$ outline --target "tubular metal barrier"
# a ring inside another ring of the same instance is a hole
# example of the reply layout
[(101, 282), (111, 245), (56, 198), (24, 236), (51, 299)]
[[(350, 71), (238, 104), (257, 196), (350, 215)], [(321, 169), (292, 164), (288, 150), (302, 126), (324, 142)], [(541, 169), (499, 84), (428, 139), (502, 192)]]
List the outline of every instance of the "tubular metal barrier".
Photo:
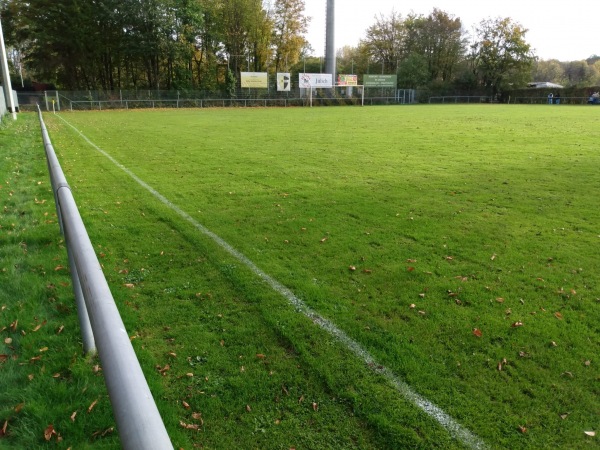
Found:
[(104, 376), (122, 446), (125, 450), (168, 450), (173, 448), (125, 328), (78, 210), (70, 188), (63, 173), (51, 143), (39, 106), (38, 113), (59, 222), (66, 243), (84, 345), (85, 353), (97, 351), (101, 361)]

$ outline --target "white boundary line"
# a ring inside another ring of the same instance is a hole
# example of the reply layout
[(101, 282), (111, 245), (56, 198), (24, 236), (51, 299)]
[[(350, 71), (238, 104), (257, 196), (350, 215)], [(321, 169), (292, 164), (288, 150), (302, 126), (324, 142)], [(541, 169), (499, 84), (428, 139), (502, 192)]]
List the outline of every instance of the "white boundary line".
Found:
[(470, 449), (487, 449), (488, 447), (483, 440), (461, 425), (440, 408), (427, 399), (416, 392), (406, 383), (385, 366), (379, 364), (370, 353), (331, 321), (322, 317), (309, 307), (290, 290), (269, 275), (264, 272), (249, 259), (216, 234), (204, 226), (138, 177), (109, 154), (95, 144), (60, 115), (56, 115), (77, 133), (91, 146), (103, 155), (161, 202), (195, 227), (200, 232), (210, 238), (232, 256), (247, 267), (256, 275), (267, 283), (274, 290), (287, 299), (290, 304), (341, 343), (359, 358), (374, 372), (384, 377), (402, 396), (440, 424), (453, 437)]

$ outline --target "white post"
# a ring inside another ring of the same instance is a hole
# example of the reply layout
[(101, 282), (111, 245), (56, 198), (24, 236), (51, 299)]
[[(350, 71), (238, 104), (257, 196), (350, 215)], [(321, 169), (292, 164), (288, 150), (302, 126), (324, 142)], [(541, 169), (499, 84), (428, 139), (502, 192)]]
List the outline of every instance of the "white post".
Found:
[(2, 63), (2, 71), (4, 83), (5, 98), (7, 101), (9, 108), (12, 113), (13, 120), (16, 120), (17, 118), (15, 105), (12, 93), (12, 87), (10, 77), (9, 69), (7, 60), (7, 56), (1, 23), (0, 20), (0, 48)]

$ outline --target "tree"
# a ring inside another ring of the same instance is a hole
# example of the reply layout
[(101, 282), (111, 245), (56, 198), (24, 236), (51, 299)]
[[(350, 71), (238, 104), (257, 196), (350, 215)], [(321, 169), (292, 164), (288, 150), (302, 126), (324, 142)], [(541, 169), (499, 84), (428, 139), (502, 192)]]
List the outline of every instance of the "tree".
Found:
[(367, 29), (365, 39), (360, 42), (370, 57), (376, 64), (381, 64), (382, 72), (395, 72), (399, 61), (403, 59), (405, 55), (404, 40), (406, 30), (402, 16), (394, 11), (387, 17), (382, 14), (376, 18), (376, 23)]
[(287, 71), (290, 67), (298, 62), (304, 49), (308, 44), (303, 35), (307, 32), (309, 20), (304, 14), (305, 5), (303, 0), (276, 0), (272, 14), (273, 28), (272, 44), (274, 48), (274, 55), (275, 69)]
[(531, 81), (546, 81), (561, 84), (566, 84), (563, 67), (559, 61), (555, 59), (550, 60), (539, 60), (534, 63), (533, 66)]
[(471, 45), (474, 69), (484, 87), (494, 96), (503, 90), (510, 87), (514, 88), (524, 86), (528, 80), (535, 57), (530, 46), (525, 40), (525, 35), (528, 30), (508, 18), (497, 18), (482, 21), (476, 31), (475, 42)]

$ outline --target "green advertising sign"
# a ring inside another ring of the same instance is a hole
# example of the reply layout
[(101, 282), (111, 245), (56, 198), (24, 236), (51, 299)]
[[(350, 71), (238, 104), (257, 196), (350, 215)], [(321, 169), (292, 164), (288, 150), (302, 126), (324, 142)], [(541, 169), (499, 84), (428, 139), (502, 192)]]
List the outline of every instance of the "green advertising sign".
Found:
[(397, 75), (381, 75), (363, 74), (363, 83), (365, 87), (378, 87), (397, 88)]

